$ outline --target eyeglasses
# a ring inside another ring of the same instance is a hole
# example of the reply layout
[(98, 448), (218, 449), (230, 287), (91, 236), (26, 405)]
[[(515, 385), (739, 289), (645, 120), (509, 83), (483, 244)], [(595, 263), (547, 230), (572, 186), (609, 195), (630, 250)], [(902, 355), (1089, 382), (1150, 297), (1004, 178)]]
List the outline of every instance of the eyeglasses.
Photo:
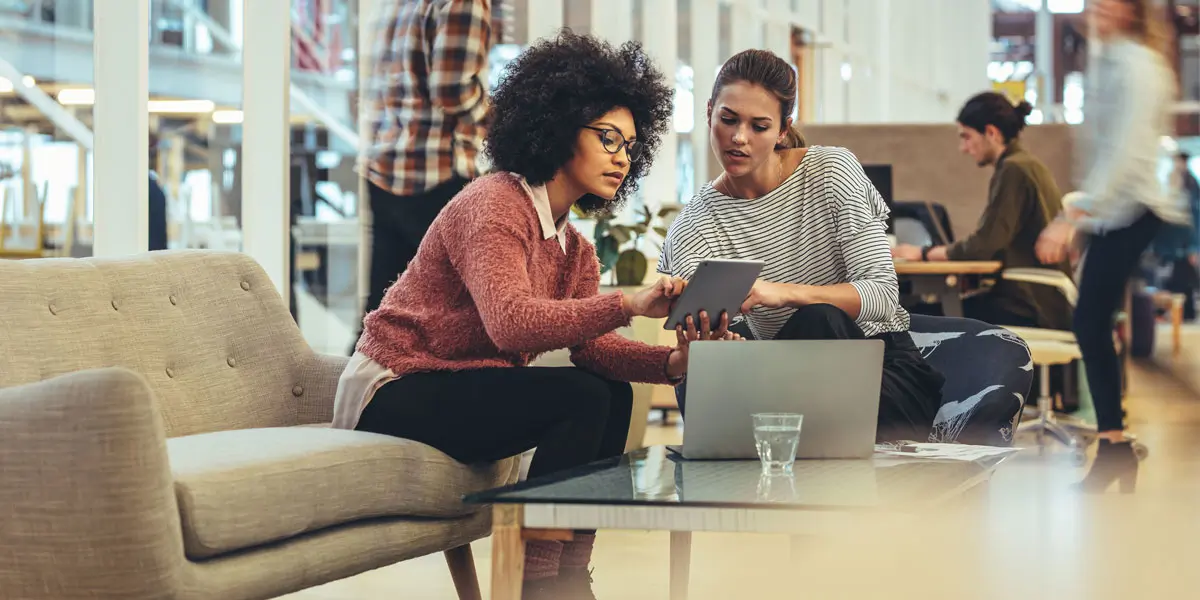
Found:
[(614, 129), (589, 126), (584, 126), (584, 128), (596, 131), (600, 133), (599, 137), (603, 144), (605, 150), (611, 154), (617, 154), (624, 147), (631, 162), (639, 160), (643, 153), (644, 145), (640, 142), (636, 140), (626, 140), (622, 133)]

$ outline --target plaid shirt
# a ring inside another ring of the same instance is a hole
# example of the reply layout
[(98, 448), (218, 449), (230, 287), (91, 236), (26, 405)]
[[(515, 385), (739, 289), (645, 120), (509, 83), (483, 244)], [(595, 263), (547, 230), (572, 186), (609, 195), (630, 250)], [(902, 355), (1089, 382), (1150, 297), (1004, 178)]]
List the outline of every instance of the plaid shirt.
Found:
[(366, 152), (364, 170), (370, 182), (401, 197), (423, 193), (456, 176), (470, 179), (478, 175), (476, 158), (485, 134), (484, 119), (488, 109), (487, 70), (491, 43), (490, 0), (393, 0), (381, 8), (369, 96), (370, 141)]

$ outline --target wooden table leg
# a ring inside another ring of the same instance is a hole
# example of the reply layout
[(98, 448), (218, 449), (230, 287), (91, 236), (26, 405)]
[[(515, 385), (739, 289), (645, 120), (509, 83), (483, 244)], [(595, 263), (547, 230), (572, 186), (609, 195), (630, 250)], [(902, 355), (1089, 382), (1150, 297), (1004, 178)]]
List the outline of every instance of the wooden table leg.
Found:
[(670, 566), (670, 600), (685, 600), (688, 596), (692, 532), (682, 531), (671, 531)]
[(498, 504), (493, 507), (491, 598), (495, 600), (520, 600), (522, 593), (524, 562), (524, 542), (522, 534), (523, 511), (521, 506), (510, 504)]

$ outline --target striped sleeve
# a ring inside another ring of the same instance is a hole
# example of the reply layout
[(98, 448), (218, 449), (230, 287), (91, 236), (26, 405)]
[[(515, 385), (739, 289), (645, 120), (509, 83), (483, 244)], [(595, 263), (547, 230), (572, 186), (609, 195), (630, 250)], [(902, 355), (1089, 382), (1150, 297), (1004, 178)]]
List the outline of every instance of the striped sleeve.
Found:
[(858, 324), (889, 321), (895, 316), (899, 300), (898, 279), (886, 236), (887, 207), (856, 159), (849, 151), (842, 151), (829, 163), (833, 173), (827, 179), (827, 193), (832, 195), (829, 205), (834, 207), (837, 236), (850, 284), (858, 291), (861, 301), (861, 310), (857, 320)]
[(670, 276), (690, 280), (700, 262), (713, 256), (703, 235), (704, 228), (695, 215), (702, 214), (703, 206), (694, 198), (671, 225), (661, 251), (657, 269), (659, 273)]

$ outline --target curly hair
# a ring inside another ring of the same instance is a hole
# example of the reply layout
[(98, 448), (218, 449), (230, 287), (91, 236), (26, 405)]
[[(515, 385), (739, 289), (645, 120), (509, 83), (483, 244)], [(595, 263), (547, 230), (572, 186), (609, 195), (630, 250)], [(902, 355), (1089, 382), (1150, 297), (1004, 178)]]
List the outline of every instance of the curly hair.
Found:
[(573, 156), (580, 129), (617, 107), (626, 107), (632, 114), (638, 140), (645, 146), (642, 156), (631, 164), (628, 175), (612, 200), (589, 195), (579, 200), (578, 207), (588, 214), (613, 213), (637, 188), (639, 179), (650, 169), (654, 156), (670, 126), (673, 107), (673, 88), (637, 42), (627, 42), (617, 48), (592, 36), (576, 34), (565, 28), (554, 37), (538, 40), (515, 59), (492, 96), (492, 120), (485, 142), (485, 150), (495, 168), (520, 174), (532, 185), (541, 185), (550, 180)]

